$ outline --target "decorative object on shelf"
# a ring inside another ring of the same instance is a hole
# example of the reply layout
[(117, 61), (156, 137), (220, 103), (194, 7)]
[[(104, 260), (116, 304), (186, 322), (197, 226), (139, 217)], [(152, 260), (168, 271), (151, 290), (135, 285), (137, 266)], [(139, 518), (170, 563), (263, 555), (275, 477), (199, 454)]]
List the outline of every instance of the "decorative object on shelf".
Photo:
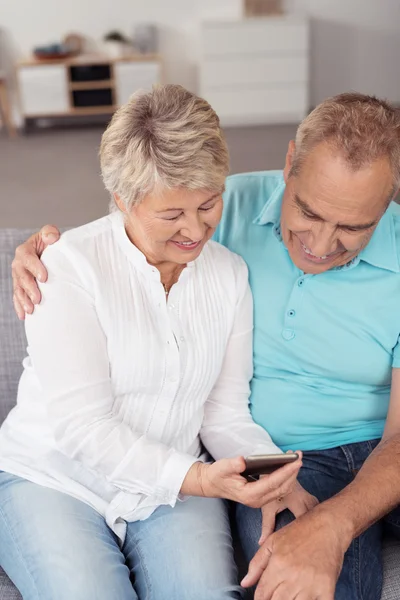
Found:
[(66, 48), (71, 56), (75, 56), (80, 54), (84, 52), (85, 46), (85, 41), (86, 43), (85, 37), (81, 35), (76, 33), (70, 33), (65, 36), (63, 42), (64, 47)]
[(284, 12), (282, 4), (282, 0), (244, 0), (245, 4), (245, 16), (248, 17), (262, 16), (275, 15), (282, 15)]
[(132, 52), (132, 44), (130, 40), (119, 31), (112, 31), (104, 36), (104, 47), (106, 54), (112, 58), (119, 58), (124, 56)]
[(151, 24), (142, 23), (135, 26), (133, 39), (135, 48), (142, 54), (156, 54), (158, 51), (158, 30), (155, 25)]
[(54, 43), (44, 46), (35, 47), (33, 51), (34, 56), (38, 59), (42, 59), (46, 60), (55, 59), (65, 58), (71, 55), (70, 51), (67, 46), (62, 43)]

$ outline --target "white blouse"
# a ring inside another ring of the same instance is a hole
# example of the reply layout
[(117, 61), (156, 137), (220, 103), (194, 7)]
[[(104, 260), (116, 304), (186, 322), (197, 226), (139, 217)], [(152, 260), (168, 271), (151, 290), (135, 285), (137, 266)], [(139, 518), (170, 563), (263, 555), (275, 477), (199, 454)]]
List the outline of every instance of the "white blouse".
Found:
[(64, 234), (60, 241), (46, 250), (42, 259), (49, 272), (48, 282), (40, 285), (43, 299), (33, 315), (26, 318), (28, 353), (20, 382), (17, 403), (0, 430), (0, 469), (69, 494), (89, 504), (104, 516), (108, 524), (120, 538), (124, 538), (125, 522), (146, 519), (160, 504), (175, 505), (187, 471), (202, 453), (201, 441), (215, 459), (262, 452), (279, 452), (267, 432), (252, 421), (248, 408), (249, 384), (252, 374), (252, 300), (246, 266), (241, 258), (213, 241), (208, 242), (199, 258), (186, 267), (166, 298), (158, 270), (147, 263), (145, 257), (127, 238), (121, 213), (114, 214)]

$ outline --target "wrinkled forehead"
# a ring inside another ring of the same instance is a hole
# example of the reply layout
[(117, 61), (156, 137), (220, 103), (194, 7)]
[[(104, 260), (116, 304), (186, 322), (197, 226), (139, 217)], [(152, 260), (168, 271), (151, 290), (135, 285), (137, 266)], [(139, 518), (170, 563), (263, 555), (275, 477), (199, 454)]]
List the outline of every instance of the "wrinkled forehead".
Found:
[(305, 157), (300, 169), (294, 178), (294, 185), (296, 192), (311, 208), (321, 210), (325, 208), (331, 211), (362, 213), (372, 214), (383, 212), (393, 193), (393, 182), (391, 166), (388, 158), (382, 157), (369, 164), (356, 169), (345, 160), (342, 155), (326, 146), (318, 146)]

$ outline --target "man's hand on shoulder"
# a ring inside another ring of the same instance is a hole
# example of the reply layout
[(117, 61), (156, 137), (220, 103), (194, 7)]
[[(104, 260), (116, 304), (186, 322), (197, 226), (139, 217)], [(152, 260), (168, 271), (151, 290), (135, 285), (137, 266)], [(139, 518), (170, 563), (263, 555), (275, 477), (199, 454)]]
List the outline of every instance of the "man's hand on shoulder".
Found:
[(38, 232), (33, 235), (25, 242), (17, 247), (14, 259), (12, 265), (13, 289), (14, 291), (13, 296), (14, 308), (20, 320), (24, 319), (26, 313), (30, 314), (33, 312), (35, 304), (39, 304), (41, 300), (41, 295), (35, 279), (41, 282), (47, 281), (47, 272), (44, 266), (40, 260), (41, 255), (47, 246), (56, 242), (60, 236), (60, 231), (54, 226), (50, 225), (46, 225)]

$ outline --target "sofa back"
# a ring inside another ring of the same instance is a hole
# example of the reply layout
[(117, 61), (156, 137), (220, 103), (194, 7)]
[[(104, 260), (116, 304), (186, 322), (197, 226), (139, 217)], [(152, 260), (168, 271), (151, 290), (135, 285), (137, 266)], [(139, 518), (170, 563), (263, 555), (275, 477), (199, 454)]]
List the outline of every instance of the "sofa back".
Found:
[(26, 354), (26, 340), (23, 322), (19, 321), (14, 311), (12, 297), (11, 263), (17, 246), (28, 238), (34, 232), (26, 229), (0, 229), (0, 424), (4, 420), (10, 410), (14, 405), (16, 401), (18, 383), (22, 372), (22, 361)]

